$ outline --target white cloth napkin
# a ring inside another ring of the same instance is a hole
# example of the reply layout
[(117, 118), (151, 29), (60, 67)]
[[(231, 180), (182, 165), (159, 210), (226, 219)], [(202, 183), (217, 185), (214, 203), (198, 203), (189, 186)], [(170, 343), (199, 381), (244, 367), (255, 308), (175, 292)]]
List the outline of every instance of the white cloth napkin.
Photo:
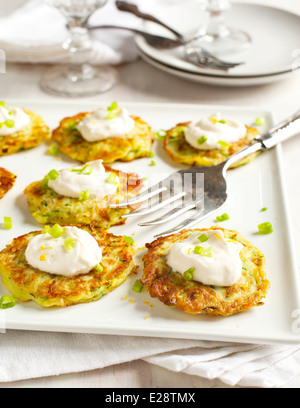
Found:
[(176, 372), (180, 372), (209, 379), (218, 379), (231, 386), (254, 387), (282, 387), (300, 374), (300, 346), (267, 346), (187, 340), (166, 339), (120, 336), (32, 332), (16, 331), (10, 331), (0, 335), (0, 382), (9, 382), (56, 375), (94, 370), (117, 364), (141, 359)]
[[(41, 0), (30, 0), (11, 14), (0, 19), (0, 48), (6, 52), (7, 62), (52, 63), (62, 63), (68, 61), (68, 52), (61, 47), (63, 43), (68, 37), (68, 32), (66, 28), (66, 21), (59, 11), (47, 5)], [(138, 55), (134, 40), (134, 35), (123, 30), (100, 30), (92, 34), (95, 40), (91, 60), (92, 64), (106, 64), (115, 65), (137, 59)], [(114, 1), (110, 0), (105, 6), (97, 11), (90, 20), (90, 24), (97, 25), (105, 24), (122, 25), (135, 28), (140, 26), (141, 20), (131, 14), (118, 11), (115, 6)], [(158, 7), (181, 3), (188, 0), (150, 0), (145, 1), (139, 0), (131, 0), (138, 5), (142, 10), (152, 12)], [(203, 0), (189, 0), (198, 2)]]

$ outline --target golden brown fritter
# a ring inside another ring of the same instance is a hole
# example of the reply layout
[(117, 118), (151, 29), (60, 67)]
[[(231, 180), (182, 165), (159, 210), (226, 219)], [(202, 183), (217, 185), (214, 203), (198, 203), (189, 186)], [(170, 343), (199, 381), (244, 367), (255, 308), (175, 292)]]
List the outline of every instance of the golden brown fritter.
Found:
[[(186, 123), (181, 123), (167, 132), (164, 142), (164, 148), (168, 155), (176, 162), (192, 166), (214, 166), (219, 164), (228, 159), (232, 155), (236, 153), (252, 143), (252, 141), (259, 136), (258, 129), (247, 127), (247, 134), (245, 138), (233, 143), (228, 147), (222, 147), (221, 145), (219, 150), (208, 150), (210, 151), (196, 149), (187, 142), (185, 136), (185, 131), (191, 122), (184, 122)], [(255, 153), (251, 155), (230, 167), (235, 168), (248, 163), (254, 159), (260, 153)]]
[[(265, 258), (262, 252), (255, 247), (237, 232), (223, 229), (219, 227), (213, 227), (209, 229), (189, 230), (183, 231), (178, 234), (159, 239), (152, 243), (147, 245), (148, 251), (144, 258), (145, 267), (142, 282), (152, 297), (156, 297), (162, 302), (167, 305), (191, 314), (201, 314), (229, 316), (263, 304), (262, 301), (266, 296), (270, 286), (269, 282), (266, 278), (265, 267)], [(166, 257), (172, 245), (183, 241), (196, 232), (203, 233), (209, 230), (222, 230), (226, 239), (231, 239), (240, 243), (244, 246), (240, 254), (243, 264), (242, 278), (236, 284), (230, 287), (225, 287), (207, 286), (195, 281), (186, 281), (180, 273), (173, 271), (167, 264)]]
[(59, 127), (53, 131), (52, 137), (59, 146), (60, 151), (75, 160), (85, 163), (101, 159), (104, 163), (108, 164), (117, 161), (129, 162), (139, 158), (147, 157), (151, 151), (154, 140), (153, 134), (151, 128), (141, 119), (137, 117), (131, 117), (135, 122), (135, 126), (131, 133), (121, 138), (110, 138), (93, 143), (86, 141), (76, 127), (89, 113), (81, 113), (73, 117), (62, 119)]
[(33, 148), (50, 138), (50, 132), (48, 127), (45, 123), (43, 119), (35, 113), (24, 109), (24, 112), (28, 114), (31, 120), (29, 125), (23, 129), (9, 136), (0, 136), (0, 156), (10, 155), (19, 152)]
[(0, 167), (0, 199), (2, 199), (7, 192), (13, 187), (16, 179), (16, 176), (5, 169)]
[(34, 218), (41, 224), (55, 224), (66, 225), (70, 224), (79, 225), (92, 225), (96, 227), (107, 229), (115, 225), (120, 225), (125, 223), (125, 219), (120, 216), (127, 215), (135, 210), (140, 206), (134, 206), (122, 208), (110, 208), (109, 204), (117, 200), (117, 202), (125, 201), (133, 196), (138, 195), (143, 187), (143, 181), (135, 174), (127, 174), (113, 169), (105, 165), (106, 172), (114, 172), (120, 179), (121, 186), (115, 195), (99, 198), (89, 199), (85, 202), (78, 199), (66, 197), (60, 195), (50, 188), (44, 187), (41, 181), (33, 183), (25, 189), (29, 208)]
[(132, 260), (135, 253), (134, 248), (125, 241), (123, 237), (118, 237), (108, 233), (101, 229), (97, 229), (92, 227), (78, 227), (90, 233), (96, 239), (103, 252), (103, 257), (100, 265), (104, 268), (102, 272), (95, 269), (88, 274), (74, 277), (55, 276), (38, 270), (30, 266), (26, 261), (25, 256), (25, 252), (29, 242), (33, 238), (42, 232), (33, 232), (15, 239), (0, 254), (0, 273), (3, 277), (3, 282), (5, 286), (19, 301), (26, 302), (31, 300), (46, 308), (55, 306), (62, 307), (83, 303), (87, 303), (97, 301), (124, 282), (130, 274), (135, 273), (137, 268)]

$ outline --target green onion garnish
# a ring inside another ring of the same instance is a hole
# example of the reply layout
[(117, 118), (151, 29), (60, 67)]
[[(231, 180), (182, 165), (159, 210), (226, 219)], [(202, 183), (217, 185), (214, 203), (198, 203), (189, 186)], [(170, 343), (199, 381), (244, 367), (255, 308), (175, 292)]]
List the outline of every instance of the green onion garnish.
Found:
[(64, 244), (65, 250), (68, 252), (72, 252), (72, 251), (75, 246), (75, 240), (70, 237), (69, 237), (65, 240)]
[(70, 171), (77, 173), (85, 175), (89, 175), (92, 174), (93, 170), (92, 166), (87, 164), (83, 168), (79, 169), (73, 169)]
[(205, 249), (203, 253), (203, 256), (208, 257), (212, 257), (214, 256), (214, 252), (213, 247), (208, 247), (210, 248)]
[(262, 212), (266, 212), (268, 209), (269, 208), (265, 207), (261, 209)]
[(209, 240), (207, 239), (209, 239), (207, 235), (203, 234), (197, 238), (201, 243), (203, 243), (207, 241)]
[(178, 127), (174, 129), (170, 135), (171, 138), (176, 138), (186, 133), (187, 127), (182, 126), (178, 126)]
[(59, 152), (60, 152), (59, 148), (57, 144), (53, 144), (49, 147), (48, 152), (48, 154), (52, 156), (58, 156)]
[(4, 229), (8, 230), (12, 229), (12, 221), (11, 217), (4, 217)]
[(226, 148), (230, 147), (230, 144), (224, 141), (218, 141), (218, 144), (221, 144), (219, 145)]
[(267, 223), (260, 224), (258, 227), (259, 233), (263, 235), (265, 235), (273, 233), (273, 228), (271, 223), (269, 222), (265, 222)]
[(6, 120), (4, 123), (5, 126), (9, 128), (13, 128), (15, 125), (15, 121), (11, 120)]
[(196, 246), (194, 249), (194, 253), (198, 255), (203, 255), (204, 252), (204, 248), (200, 246)]
[(155, 165), (156, 167), (156, 162), (152, 160), (150, 164), (150, 165), (154, 167)]
[(195, 270), (195, 268), (191, 268), (184, 272), (184, 276), (183, 274), (185, 280), (187, 281), (191, 281), (193, 278), (193, 274)]
[(161, 130), (155, 133), (155, 138), (160, 141), (163, 141), (165, 138), (167, 134), (168, 133), (164, 130)]
[(123, 236), (123, 238), (126, 242), (132, 246), (136, 245), (135, 244), (135, 242), (133, 238), (128, 236)]
[(90, 196), (90, 192), (87, 190), (85, 190), (81, 192), (79, 196), (79, 201), (81, 201), (81, 202), (89, 200)]
[(262, 126), (266, 124), (266, 120), (265, 118), (261, 116), (262, 117), (258, 117), (255, 121), (255, 125), (258, 126)]
[(0, 101), (0, 105), (1, 107), (5, 107), (6, 106), (6, 102), (2, 101)]
[(113, 102), (107, 109), (109, 113), (107, 117), (107, 120), (111, 120), (117, 117), (119, 107), (118, 106), (117, 102)]
[(117, 176), (115, 173), (111, 172), (108, 177), (106, 181), (107, 183), (111, 184), (118, 185)]
[(217, 121), (222, 124), (226, 124), (227, 123), (226, 120), (222, 119), (222, 120)]
[(3, 296), (0, 300), (0, 308), (4, 310), (12, 308), (16, 305), (16, 299), (12, 296)]
[(102, 273), (104, 269), (101, 265), (97, 265), (93, 268), (97, 270), (97, 272), (101, 273), (101, 271)]
[(134, 291), (138, 293), (141, 293), (143, 289), (144, 286), (142, 284), (140, 280), (136, 280), (136, 281), (133, 286), (132, 289)]
[(207, 140), (208, 140), (206, 136), (202, 136), (197, 140), (197, 144), (200, 145), (204, 144)]
[(59, 173), (54, 169), (50, 171), (47, 176), (49, 179), (50, 180), (54, 181), (59, 177)]
[(48, 225), (47, 224), (42, 232), (42, 234), (47, 234), (47, 233), (52, 236), (52, 238), (56, 239), (61, 237), (65, 233), (65, 229), (58, 224), (55, 224), (52, 228)]
[(154, 158), (155, 156), (156, 155), (152, 152), (149, 152), (147, 156), (149, 158)]
[(229, 215), (225, 213), (226, 214), (220, 215), (222, 216), (217, 216), (216, 219), (217, 222), (222, 222), (226, 221), (230, 219)]

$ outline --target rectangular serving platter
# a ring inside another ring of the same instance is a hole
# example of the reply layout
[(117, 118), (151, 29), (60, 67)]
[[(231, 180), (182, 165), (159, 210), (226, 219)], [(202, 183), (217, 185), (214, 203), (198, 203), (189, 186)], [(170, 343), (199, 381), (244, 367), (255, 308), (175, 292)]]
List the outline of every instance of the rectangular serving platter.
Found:
[[(185, 339), (193, 339), (243, 342), (261, 344), (292, 344), (300, 342), (300, 336), (295, 319), (300, 314), (299, 281), (291, 224), (288, 213), (287, 194), (284, 180), (281, 146), (262, 154), (250, 164), (228, 172), (229, 199), (221, 213), (228, 212), (230, 220), (222, 223), (222, 227), (239, 231), (243, 236), (264, 252), (267, 262), (267, 273), (271, 288), (264, 305), (227, 318), (189, 315), (164, 305), (156, 299), (152, 299), (144, 289), (141, 294), (131, 291), (137, 276), (132, 276), (121, 286), (97, 302), (60, 309), (44, 309), (33, 302), (19, 303), (12, 309), (0, 312), (0, 324), (2, 329), (119, 335)], [(0, 202), (0, 224), (5, 215), (13, 219), (13, 230), (5, 230), (0, 226), (0, 250), (10, 241), (16, 237), (41, 228), (30, 215), (23, 191), (27, 185), (42, 178), (53, 168), (60, 169), (73, 166), (74, 162), (62, 155), (54, 157), (47, 154), (48, 145), (42, 144), (38, 148), (12, 156), (0, 158), (0, 166), (6, 168), (18, 176), (15, 186)], [(179, 123), (220, 112), (225, 116), (238, 119), (251, 126), (258, 116), (264, 116), (267, 122), (262, 131), (274, 125), (274, 116), (267, 110), (237, 107), (163, 104), (123, 103), (131, 114), (139, 116), (151, 125), (154, 130), (168, 129)], [(7, 101), (10, 106), (20, 106), (34, 111), (41, 115), (52, 129), (56, 127), (61, 119), (81, 112), (92, 111), (99, 107), (98, 103), (74, 102), (15, 101)], [(156, 158), (147, 158), (128, 163), (116, 163), (112, 167), (137, 173), (146, 178), (150, 184), (183, 167), (171, 161), (164, 151), (161, 142), (156, 142), (153, 149)], [(146, 243), (152, 242), (155, 235), (178, 224), (180, 219), (163, 226), (153, 228), (137, 227), (138, 222), (153, 219), (153, 214), (146, 217), (128, 220), (125, 226), (111, 228), (110, 233), (133, 236), (138, 248), (143, 248)], [(258, 235), (257, 225), (267, 221), (272, 222), (274, 233), (266, 236)], [(214, 215), (194, 227), (209, 227), (216, 224)], [(138, 277), (142, 277), (142, 260), (145, 250), (140, 250), (136, 258), (140, 266)], [(0, 295), (10, 294), (0, 283)], [(261, 212), (262, 207), (267, 207), (269, 211)], [(157, 166), (149, 165), (153, 159)]]

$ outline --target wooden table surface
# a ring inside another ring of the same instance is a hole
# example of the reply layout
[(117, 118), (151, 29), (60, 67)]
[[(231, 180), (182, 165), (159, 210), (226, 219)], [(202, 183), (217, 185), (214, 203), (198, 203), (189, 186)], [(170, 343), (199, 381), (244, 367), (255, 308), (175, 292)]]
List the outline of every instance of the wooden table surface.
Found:
[[(170, 102), (250, 106), (255, 107), (259, 106), (273, 110), (279, 119), (283, 119), (289, 114), (299, 108), (299, 76), (292, 76), (286, 81), (261, 87), (243, 88), (223, 88), (197, 84), (173, 77), (154, 68), (139, 59), (139, 61), (118, 67), (120, 78), (118, 83), (110, 92), (89, 99), (100, 101), (114, 100), (130, 102)], [(183, 388), (226, 387), (222, 382), (205, 380), (195, 376), (171, 372), (140, 360), (86, 373), (77, 373), (55, 377), (50, 377), (7, 384), (0, 384), (0, 388), (15, 387), (56, 388), (148, 388), (152, 387)], [(18, 65), (8, 65), (6, 75), (0, 76), (1, 99), (14, 98), (49, 101), (54, 98), (45, 94), (38, 88), (38, 81), (44, 66)], [(297, 248), (300, 248), (300, 240), (299, 236), (300, 220), (299, 212), (300, 204), (300, 193), (298, 173), (295, 169), (295, 163), (299, 163), (299, 139), (294, 139), (285, 143), (283, 147), (286, 178), (289, 191), (290, 210), (294, 221), (294, 232)], [(299, 0), (270, 0), (260, 1), (256, 2), (285, 8), (300, 13), (300, 5)], [(0, 10), (1, 16), (26, 0), (14, 0), (14, 2), (0, 2)], [(300, 388), (300, 376), (286, 386)]]

